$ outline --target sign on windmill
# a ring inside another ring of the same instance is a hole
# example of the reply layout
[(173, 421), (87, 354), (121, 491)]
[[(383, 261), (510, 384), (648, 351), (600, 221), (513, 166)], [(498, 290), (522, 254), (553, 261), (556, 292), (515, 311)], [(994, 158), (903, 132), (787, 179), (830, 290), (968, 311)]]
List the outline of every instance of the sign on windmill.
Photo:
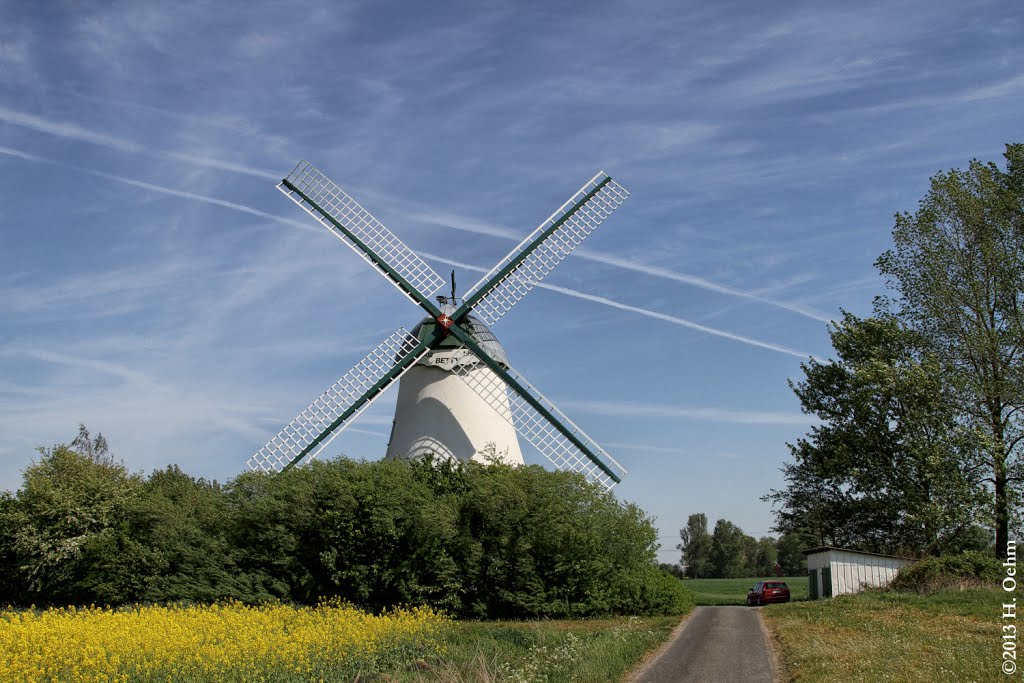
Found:
[(398, 328), (249, 459), (253, 470), (281, 471), (314, 458), (392, 384), (399, 381), (399, 395), (387, 456), (414, 457), (427, 454), (464, 460), (478, 458), (489, 443), (506, 462), (523, 463), (516, 432), (558, 468), (575, 471), (611, 489), (627, 471), (510, 365), (507, 355), (490, 328), (571, 252), (628, 197), (628, 192), (603, 172), (598, 173), (476, 283), (461, 300), (455, 297), (453, 272), (451, 297), (432, 298), (446, 281), (359, 204), (313, 166), (303, 160), (277, 187), (353, 250), (428, 314), (411, 332)]

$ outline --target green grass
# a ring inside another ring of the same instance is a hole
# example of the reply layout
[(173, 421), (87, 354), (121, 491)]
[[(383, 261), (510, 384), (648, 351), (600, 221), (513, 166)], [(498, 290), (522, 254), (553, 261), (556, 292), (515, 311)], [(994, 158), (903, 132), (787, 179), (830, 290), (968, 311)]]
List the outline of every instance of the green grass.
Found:
[[(326, 663), (316, 668), (316, 673), (291, 671), (287, 667), (266, 671), (267, 679), (279, 683), (307, 683), (328, 681), (343, 683), (606, 683), (622, 680), (644, 660), (645, 656), (664, 642), (685, 615), (667, 617), (624, 617), (578, 620), (555, 620), (512, 622), (452, 622), (440, 636), (438, 653), (427, 654), (436, 648), (409, 649), (401, 656), (387, 656), (361, 671), (355, 671), (350, 663)], [(209, 678), (144, 675), (128, 679), (133, 683), (175, 679), (187, 683), (239, 680), (229, 671), (226, 675)]]
[(773, 577), (730, 579), (691, 579), (684, 582), (687, 588), (694, 592), (697, 605), (711, 606), (724, 605), (745, 605), (747, 592), (757, 581), (776, 580), (781, 580), (785, 581), (790, 590), (792, 600), (803, 600), (807, 597), (809, 586), (808, 578), (803, 575), (793, 577)]
[(681, 615), (670, 617), (628, 617), (601, 619), (517, 622), (458, 622), (453, 627), (443, 642), (443, 654), (420, 663), (420, 667), (382, 673), (382, 680), (404, 683), (606, 683), (619, 680), (643, 659), (645, 654), (664, 642), (681, 619)]
[(952, 682), (1016, 680), (1019, 675), (1007, 676), (1001, 672), (1001, 625), (1014, 622), (1000, 618), (1001, 603), (1008, 600), (1007, 594), (998, 589), (946, 590), (927, 595), (875, 591), (823, 600), (770, 606), (762, 612), (781, 649), (780, 660), (790, 679), (798, 683), (825, 681), (947, 681)]

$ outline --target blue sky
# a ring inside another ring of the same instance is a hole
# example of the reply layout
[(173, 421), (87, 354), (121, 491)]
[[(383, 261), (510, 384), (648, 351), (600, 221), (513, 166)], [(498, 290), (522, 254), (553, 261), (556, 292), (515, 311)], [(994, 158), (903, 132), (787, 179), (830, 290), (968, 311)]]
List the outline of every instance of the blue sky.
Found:
[[(318, 165), (444, 275), (452, 262), (487, 269), (601, 168), (633, 192), (630, 200), (495, 329), (515, 367), (631, 471), (616, 492), (658, 518), (665, 560), (676, 560), (677, 530), (692, 512), (731, 520), (753, 535), (767, 534), (773, 518), (759, 497), (780, 482), (790, 443), (811, 426), (788, 386), (808, 356), (829, 357), (827, 324), (842, 308), (865, 315), (883, 287), (872, 262), (888, 245), (894, 212), (914, 209), (932, 174), (972, 159), (1000, 160), (1004, 143), (1020, 141), (1024, 99), (1024, 10), (1015, 2), (757, 3), (550, 3), (527, 10), (507, 3), (278, 2), (84, 3), (0, 2), (0, 489), (15, 489), (38, 447), (71, 440), (80, 421), (105, 436), (130, 469), (147, 472), (173, 462), (195, 475), (224, 480), (238, 473), (255, 450), (386, 335), (421, 318), (417, 308), (273, 188), (300, 158)], [(383, 456), (396, 393), (393, 389), (332, 444), (331, 451), (371, 459)], [(460, 266), (456, 278), (467, 287), (480, 273)]]

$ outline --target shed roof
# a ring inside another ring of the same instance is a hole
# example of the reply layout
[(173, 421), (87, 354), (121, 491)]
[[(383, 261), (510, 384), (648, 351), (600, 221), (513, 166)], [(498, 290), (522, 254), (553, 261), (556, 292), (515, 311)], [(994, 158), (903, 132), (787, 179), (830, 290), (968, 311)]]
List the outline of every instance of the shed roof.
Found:
[(853, 549), (830, 546), (819, 546), (800, 551), (805, 555), (810, 555), (822, 552), (833, 551), (846, 552), (855, 554), (896, 559), (913, 562), (917, 559), (907, 557), (862, 551)]

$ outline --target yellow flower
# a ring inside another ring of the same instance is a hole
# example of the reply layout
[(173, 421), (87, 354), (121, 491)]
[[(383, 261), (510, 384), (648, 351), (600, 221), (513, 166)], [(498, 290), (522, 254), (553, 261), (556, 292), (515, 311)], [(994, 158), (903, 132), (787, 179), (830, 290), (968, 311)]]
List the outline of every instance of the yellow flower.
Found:
[(278, 605), (250, 607), (236, 602), (196, 607), (138, 607), (116, 610), (92, 607), (0, 613), (0, 680), (38, 681), (55, 680), (108, 681), (192, 679), (218, 681), (273, 679), (285, 672), (320, 676), (324, 672), (368, 671), (395, 658), (406, 661), (430, 652), (439, 652), (438, 636), (448, 623), (448, 618), (427, 608), (398, 609), (374, 616), (334, 599), (310, 609)]

